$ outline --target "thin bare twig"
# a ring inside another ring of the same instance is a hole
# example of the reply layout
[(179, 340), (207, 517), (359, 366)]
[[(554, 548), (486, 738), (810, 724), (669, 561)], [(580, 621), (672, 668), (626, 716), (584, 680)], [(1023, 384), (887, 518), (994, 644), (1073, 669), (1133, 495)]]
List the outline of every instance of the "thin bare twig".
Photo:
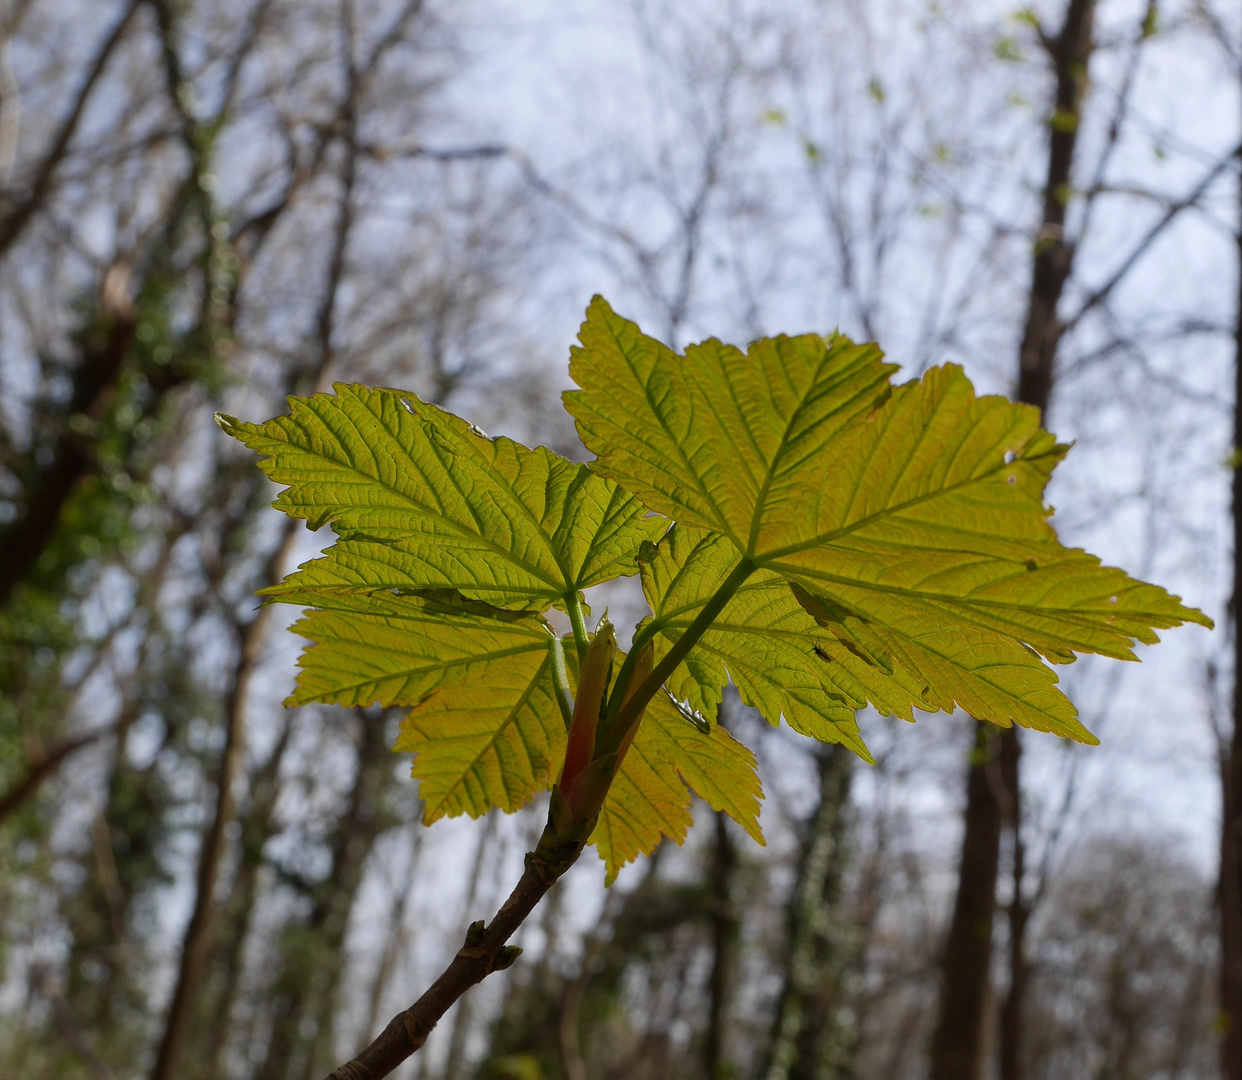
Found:
[(100, 49), (51, 145), (36, 169), (25, 196), (14, 204), (0, 220), (0, 258), (6, 253), (42, 205), (50, 192), (55, 173), (65, 156), (77, 129), (88, 100), (116, 48), (122, 40), (142, 0), (130, 0), (122, 16)]
[(577, 858), (580, 849), (569, 860), (552, 864), (532, 853), (527, 856), (525, 872), (490, 924), (475, 923), (467, 933), (466, 942), (432, 986), (410, 1007), (393, 1018), (381, 1034), (355, 1058), (334, 1070), (326, 1080), (381, 1080), (422, 1047), (439, 1020), (463, 994), (494, 971), (512, 962), (513, 953), (501, 953), (509, 940), (547, 892)]

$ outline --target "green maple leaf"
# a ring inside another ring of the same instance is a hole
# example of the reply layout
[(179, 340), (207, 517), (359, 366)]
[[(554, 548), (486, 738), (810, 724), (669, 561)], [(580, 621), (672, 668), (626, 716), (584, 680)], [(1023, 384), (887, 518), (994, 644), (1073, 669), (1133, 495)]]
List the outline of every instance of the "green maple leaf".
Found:
[[(866, 660), (865, 698), (897, 714), (962, 706), (978, 718), (1047, 730), (1083, 741), (1094, 741), (1036, 653), (1059, 664), (1084, 651), (1131, 659), (1134, 641), (1155, 642), (1154, 629), (1210, 620), (1166, 593), (1058, 543), (1042, 494), (1052, 470), (1068, 450), (1039, 428), (1038, 410), (997, 397), (978, 397), (959, 367), (932, 368), (920, 381), (892, 387), (878, 348), (857, 345), (838, 335), (764, 338), (744, 352), (713, 339), (687, 348), (683, 358), (595, 298), (570, 365), (579, 389), (564, 396), (599, 473), (616, 480), (655, 511), (728, 540), (695, 575), (721, 582), (766, 570), (789, 582), (801, 606), (835, 639), (837, 651)], [(698, 671), (691, 655), (685, 665), (706, 699), (717, 693), (727, 661), (707, 665), (700, 645)], [(773, 648), (770, 636), (756, 635), (756, 647)]]
[[(638, 550), (668, 527), (615, 484), (542, 448), (529, 449), (507, 439), (488, 439), (463, 421), (402, 392), (338, 385), (335, 394), (290, 399), (291, 414), (256, 426), (221, 416), (221, 427), (268, 458), (261, 464), (272, 479), (287, 486), (275, 506), (317, 528), (329, 522), (340, 538), (332, 549), (264, 593), (273, 599), (311, 608), (292, 629), (310, 640), (290, 704), (409, 705), (395, 749), (411, 752), (428, 824), (443, 816), (515, 810), (552, 784), (565, 757), (566, 737), (554, 676), (555, 635), (536, 607), (579, 604), (582, 588), (637, 571)], [(715, 807), (729, 811), (756, 837), (760, 789), (751, 754), (719, 729), (704, 735), (677, 717), (678, 732), (656, 723), (642, 731), (605, 805), (597, 840), (610, 874), (669, 835), (681, 842), (690, 822), (688, 783)], [(570, 648), (566, 675), (576, 678), (577, 656)]]
[(515, 811), (549, 785), (564, 756), (565, 734), (551, 673), (555, 634), (538, 613), (502, 611), (443, 590), (422, 595), (289, 593), (281, 599), (318, 605), (291, 628), (311, 641), (298, 663), (301, 669), (291, 704), (318, 702), (355, 706), (374, 704), (411, 706), (394, 749), (415, 752), (412, 774), (420, 783), (425, 822), (466, 813), (476, 817), (495, 807)]
[[(595, 460), (589, 468), (481, 431), (406, 392), (353, 386), (290, 401), (290, 415), (255, 425), (220, 416), (224, 429), (265, 456), (262, 466), (284, 488), (275, 506), (315, 528), (331, 523), (337, 543), (264, 594), (309, 609), (293, 629), (310, 640), (290, 703), (406, 706), (396, 749), (411, 752), (427, 820), (518, 808), (555, 782), (565, 762), (569, 722), (590, 755), (552, 799), (544, 858), (563, 869), (564, 844), (581, 844), (590, 823), (610, 881), (627, 861), (687, 834), (693, 792), (758, 839), (759, 782), (752, 753), (711, 721), (728, 680), (771, 721), (867, 755), (854, 714), (866, 704), (909, 720), (920, 710), (965, 708), (978, 718), (1029, 726), (1092, 742), (1050, 668), (1086, 651), (1131, 660), (1134, 642), (1154, 643), (1157, 629), (1208, 619), (1168, 594), (1058, 543), (1043, 490), (1066, 449), (1040, 428), (1035, 409), (976, 394), (952, 364), (897, 387), (877, 348), (814, 335), (758, 340), (745, 353), (712, 339), (677, 355), (595, 299), (570, 368), (580, 388), (565, 399)], [(582, 590), (640, 570), (650, 610), (594, 716), (602, 685), (593, 680), (589, 706), (572, 702), (580, 654), (588, 650)], [(568, 650), (543, 615), (552, 606), (568, 611), (574, 630)]]
[[(292, 629), (312, 642), (302, 654), (298, 684), (288, 704), (319, 702), (354, 706), (375, 703), (412, 706), (393, 749), (414, 754), (411, 776), (420, 781), (425, 823), (464, 813), (476, 818), (496, 807), (511, 812), (551, 785), (565, 757), (566, 733), (556, 702), (552, 651), (557, 643), (553, 631), (538, 613), (505, 611), (444, 591), (421, 594), (291, 593), (283, 597), (295, 603), (318, 602)], [(662, 697), (654, 700), (606, 801), (593, 842), (598, 845), (611, 881), (621, 866), (642, 854), (649, 854), (665, 835), (681, 844), (690, 823), (690, 790), (731, 816), (762, 844), (757, 804), (762, 795), (752, 753), (717, 726), (700, 733)], [(571, 648), (566, 658), (569, 677), (576, 679), (577, 663)]]
[(223, 415), (218, 419), (227, 432), (267, 457), (261, 464), (271, 479), (288, 486), (273, 505), (317, 528), (329, 523), (341, 539), (322, 557), (264, 593), (275, 598), (385, 589), (449, 589), (502, 607), (564, 606), (585, 587), (637, 572), (636, 557), (641, 542), (658, 537), (668, 523), (645, 517), (645, 508), (616, 485), (542, 447), (530, 449), (506, 438), (489, 439), (461, 419), (400, 391), (337, 384), (336, 393), (289, 399), (291, 414), (254, 426)]

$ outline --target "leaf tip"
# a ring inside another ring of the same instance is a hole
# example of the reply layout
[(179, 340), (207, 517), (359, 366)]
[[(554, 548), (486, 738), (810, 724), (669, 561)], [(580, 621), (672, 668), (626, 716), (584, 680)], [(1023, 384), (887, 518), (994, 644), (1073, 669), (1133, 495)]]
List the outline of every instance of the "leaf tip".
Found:
[(1197, 608), (1185, 608), (1183, 618), (1187, 621), (1204, 627), (1209, 630), (1215, 630), (1215, 623), (1213, 619)]

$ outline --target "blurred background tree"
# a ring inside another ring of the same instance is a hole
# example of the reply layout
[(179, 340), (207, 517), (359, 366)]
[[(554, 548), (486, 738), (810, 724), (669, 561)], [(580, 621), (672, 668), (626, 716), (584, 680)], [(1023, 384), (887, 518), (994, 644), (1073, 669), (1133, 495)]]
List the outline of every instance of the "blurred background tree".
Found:
[[(557, 400), (577, 319), (594, 291), (672, 342), (832, 327), (880, 342), (908, 374), (955, 359), (983, 386), (1034, 402), (1078, 449), (1052, 493), (1062, 534), (1222, 615), (1235, 579), (1229, 498), (1234, 403), (1242, 24), (1227, 4), (1052, 0), (1024, 9), (988, 0), (552, 3), (530, 0), (5, 0), (0, 9), (0, 1076), (312, 1080), (365, 1043), (445, 958), (474, 914), (494, 906), (542, 816), (420, 827), (418, 793), (389, 749), (398, 717), (376, 710), (282, 709), (297, 643), (252, 593), (316, 552), (323, 540), (267, 512), (271, 487), (210, 423), (217, 407), (252, 420), (280, 412), (282, 397), (352, 380), (405, 387), (517, 437), (583, 456)], [(762, 751), (769, 846), (761, 850), (706, 812), (688, 842), (631, 868), (606, 896), (598, 864), (583, 860), (523, 932), (524, 961), (461, 1003), (401, 1075), (452, 1078), (1121, 1078), (1242, 1076), (1233, 950), (1242, 955), (1233, 818), (1236, 755), (1234, 638), (1187, 631), (1143, 670), (1081, 662), (1062, 674), (1103, 748), (980, 732), (969, 718), (863, 719), (876, 768), (770, 728), (728, 697), (721, 717)], [(595, 601), (637, 615), (637, 595), (616, 588)]]

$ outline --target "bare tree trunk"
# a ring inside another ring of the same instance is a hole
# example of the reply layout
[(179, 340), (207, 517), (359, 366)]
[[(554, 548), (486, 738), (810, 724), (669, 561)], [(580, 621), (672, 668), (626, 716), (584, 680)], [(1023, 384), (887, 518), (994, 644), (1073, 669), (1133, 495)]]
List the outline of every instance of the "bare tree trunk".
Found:
[(709, 874), (709, 917), (712, 935), (713, 961), (709, 984), (708, 1020), (703, 1049), (703, 1068), (707, 1080), (723, 1080), (734, 1075), (734, 1068), (729, 1059), (726, 1042), (736, 969), (740, 922), (733, 897), (737, 860), (736, 846), (728, 830), (726, 817), (723, 813), (715, 812), (715, 840)]
[[(992, 929), (1003, 817), (1013, 828), (1015, 859), (1021, 861), (1020, 751), (1017, 730), (1001, 730), (994, 746), (991, 735), (980, 731), (970, 769), (958, 894), (946, 950), (938, 1022), (932, 1045), (931, 1080), (978, 1080), (981, 1069), (982, 1036), (988, 992)], [(1050, 121), (1048, 166), (1043, 193), (1042, 221), (1036, 242), (1028, 311), (1019, 353), (1018, 399), (1039, 408), (1046, 415), (1055, 374), (1055, 357), (1064, 328), (1057, 311), (1073, 263), (1074, 249), (1065, 236), (1065, 222), (1082, 104), (1093, 45), (1092, 32), (1095, 0), (1069, 0), (1060, 34), (1044, 40), (1056, 78), (1054, 106)], [(1015, 905), (1010, 927), (1012, 972), (1002, 1027), (1002, 1080), (1019, 1080), (1022, 998), (1026, 986), (1024, 944), (1025, 921), (1020, 880), (1015, 878)]]
[[(188, 1035), (192, 1011), (204, 974), (212, 940), (217, 907), (215, 893), (227, 840), (226, 829), (232, 819), (235, 800), (234, 786), (242, 762), (246, 700), (272, 609), (264, 606), (243, 631), (240, 658), (227, 702), (225, 742), (216, 779), (216, 806), (200, 850), (194, 906), (184, 935), (176, 983), (166, 1016), (164, 1030), (150, 1080), (173, 1080), (177, 1075), (181, 1056)], [(275, 561), (282, 566), (295, 534), (289, 527)]]
[(197, 1073), (207, 1080), (222, 1075), (220, 1066), (229, 1041), (232, 1012), (242, 974), (246, 943), (249, 936), (264, 847), (271, 835), (275, 808), (281, 790), (280, 771), (293, 726), (287, 719), (271, 755), (250, 783), (250, 808), (240, 820), (239, 862), (229, 899), (229, 907), (217, 945), (218, 957), (212, 962), (219, 970), (219, 991), (211, 1024), (207, 1026), (203, 1060), (206, 1067)]
[[(387, 823), (379, 805), (394, 773), (387, 766), (390, 760), (384, 712), (358, 711), (361, 727), (356, 774), (344, 809), (330, 842), (331, 864), (327, 878), (312, 887), (313, 904), (308, 918), (285, 949), (276, 994), (276, 1013), (265, 1060), (256, 1075), (267, 1080), (311, 1075), (330, 1052), (331, 1021), (343, 966), (345, 937), (350, 914), (367, 856), (378, 833)], [(306, 1028), (314, 1029), (308, 1038)]]
[(842, 1080), (853, 1075), (852, 1058), (855, 1031), (853, 1023), (845, 1019), (842, 979), (854, 959), (856, 942), (849, 937), (839, 910), (846, 857), (846, 814), (853, 768), (852, 753), (837, 745), (819, 748), (817, 759), (821, 800), (803, 835), (798, 877), (790, 902), (784, 986), (778, 1003), (763, 1080)]
[[(1222, 795), (1222, 823), (1220, 865), (1221, 1009), (1223, 1015), (1222, 1076), (1227, 1080), (1242, 1080), (1242, 692), (1239, 688), (1242, 669), (1242, 635), (1238, 628), (1238, 613), (1242, 598), (1242, 469), (1235, 460), (1232, 486), (1233, 546), (1233, 591), (1229, 606), (1233, 632), (1234, 666), (1232, 705), (1233, 733), (1227, 756), (1221, 763)], [(1238, 253), (1238, 297), (1235, 327), (1235, 389), (1233, 454), (1242, 446), (1242, 222), (1236, 234)], [(1239, 180), (1239, 209), (1242, 213), (1242, 175)]]
[(1019, 767), (1021, 748), (1015, 728), (1002, 732), (1000, 756), (1000, 770), (1009, 804), (1006, 811), (1012, 834), (1011, 897), (1008, 907), (1010, 984), (1002, 1005), (999, 1028), (1000, 1054), (1000, 1080), (1018, 1080), (1022, 1071), (1022, 1061), (1019, 1055), (1022, 1043), (1022, 1008), (1029, 979), (1030, 967), (1025, 948), (1025, 932), (1032, 908), (1023, 887), (1026, 874), (1026, 852), (1020, 813)]
[(944, 956), (939, 1016), (931, 1047), (931, 1080), (979, 1080), (984, 1011), (988, 995), (988, 975), (991, 957), (992, 929), (1002, 821), (1001, 801), (998, 797), (996, 778), (1000, 735), (985, 724), (978, 724), (967, 780), (967, 801), (958, 890)]

